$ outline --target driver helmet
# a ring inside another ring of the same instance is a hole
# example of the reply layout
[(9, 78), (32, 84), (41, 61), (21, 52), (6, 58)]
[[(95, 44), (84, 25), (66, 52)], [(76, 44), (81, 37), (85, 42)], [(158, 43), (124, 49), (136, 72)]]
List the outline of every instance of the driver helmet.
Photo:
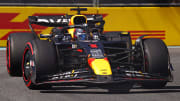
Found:
[(78, 40), (85, 40), (86, 38), (86, 34), (83, 29), (79, 28), (76, 28), (75, 31), (75, 36), (76, 36)]

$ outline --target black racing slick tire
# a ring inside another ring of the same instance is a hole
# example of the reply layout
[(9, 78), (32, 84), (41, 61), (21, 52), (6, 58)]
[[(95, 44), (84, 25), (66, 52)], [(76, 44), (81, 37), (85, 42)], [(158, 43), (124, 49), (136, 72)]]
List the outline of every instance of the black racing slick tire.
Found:
[(23, 53), (25, 45), (27, 41), (30, 41), (35, 39), (35, 35), (32, 33), (13, 33), (9, 35), (7, 41), (7, 48), (6, 52), (7, 56), (6, 54), (7, 64), (7, 70), (10, 76), (22, 76), (21, 64), (22, 60)]
[(41, 81), (46, 81), (46, 79), (42, 77), (47, 77), (47, 75), (53, 74), (57, 72), (57, 62), (55, 46), (52, 42), (48, 42), (47, 40), (34, 40), (30, 42), (27, 42), (24, 52), (22, 64), (22, 68), (23, 78), (26, 85), (29, 89), (35, 90), (43, 87), (47, 88), (48, 87), (41, 84), (41, 85), (38, 84), (43, 82)]
[[(144, 39), (143, 42), (144, 52), (145, 58), (144, 56), (145, 62), (145, 71), (148, 73), (153, 74), (157, 74), (163, 77), (167, 77), (169, 76), (168, 67), (168, 62), (169, 56), (167, 47), (164, 42), (160, 39), (151, 38), (149, 39)], [(145, 88), (160, 88), (164, 87), (167, 83), (167, 81), (159, 81), (157, 82), (152, 82), (144, 83), (141, 85)]]

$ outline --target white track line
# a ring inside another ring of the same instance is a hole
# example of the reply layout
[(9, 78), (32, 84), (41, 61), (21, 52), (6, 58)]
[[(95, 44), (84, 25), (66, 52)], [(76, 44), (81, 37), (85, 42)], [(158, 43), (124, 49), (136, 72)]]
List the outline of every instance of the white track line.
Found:
[(0, 52), (2, 50), (6, 50), (6, 48), (2, 47), (4, 48), (0, 48)]
[(180, 48), (180, 46), (168, 46), (168, 48)]

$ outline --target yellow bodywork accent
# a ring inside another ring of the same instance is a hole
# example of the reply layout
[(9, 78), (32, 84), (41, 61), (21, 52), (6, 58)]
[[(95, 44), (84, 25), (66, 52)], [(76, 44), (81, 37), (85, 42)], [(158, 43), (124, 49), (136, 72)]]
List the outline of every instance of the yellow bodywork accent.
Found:
[(110, 65), (108, 61), (103, 59), (94, 59), (96, 60), (92, 61), (91, 65), (90, 65), (96, 75), (112, 75), (112, 73)]
[(68, 33), (70, 34), (73, 39), (74, 37), (74, 33), (75, 29), (73, 27), (72, 29), (68, 29)]

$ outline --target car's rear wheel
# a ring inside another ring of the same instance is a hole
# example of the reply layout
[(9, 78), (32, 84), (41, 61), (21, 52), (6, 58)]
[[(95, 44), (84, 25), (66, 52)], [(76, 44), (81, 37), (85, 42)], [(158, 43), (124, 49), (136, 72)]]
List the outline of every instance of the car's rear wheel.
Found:
[[(145, 58), (144, 56), (145, 62), (145, 72), (147, 72), (151, 74), (156, 74), (166, 78), (167, 77), (169, 76), (168, 67), (168, 60), (169, 56), (167, 47), (163, 41), (159, 39), (151, 38), (149, 39), (144, 39), (143, 42), (143, 47)], [(158, 81), (156, 82), (148, 82), (142, 83), (142, 86), (146, 88), (160, 88), (164, 87), (167, 83), (167, 81)]]
[(55, 46), (54, 47), (53, 43), (43, 40), (34, 40), (31, 42), (27, 42), (24, 52), (22, 64), (23, 78), (26, 85), (29, 89), (39, 89), (48, 88), (51, 86), (49, 85), (38, 85), (38, 83), (43, 83), (41, 82), (46, 81), (40, 77), (46, 77), (48, 75), (58, 72), (57, 66), (57, 62)]
[(7, 45), (6, 55), (7, 63), (7, 70), (9, 74), (9, 75), (14, 76), (22, 76), (21, 64), (22, 60), (23, 53), (25, 45), (26, 42), (31, 40), (35, 39), (35, 35), (31, 33), (13, 33), (8, 36)]

